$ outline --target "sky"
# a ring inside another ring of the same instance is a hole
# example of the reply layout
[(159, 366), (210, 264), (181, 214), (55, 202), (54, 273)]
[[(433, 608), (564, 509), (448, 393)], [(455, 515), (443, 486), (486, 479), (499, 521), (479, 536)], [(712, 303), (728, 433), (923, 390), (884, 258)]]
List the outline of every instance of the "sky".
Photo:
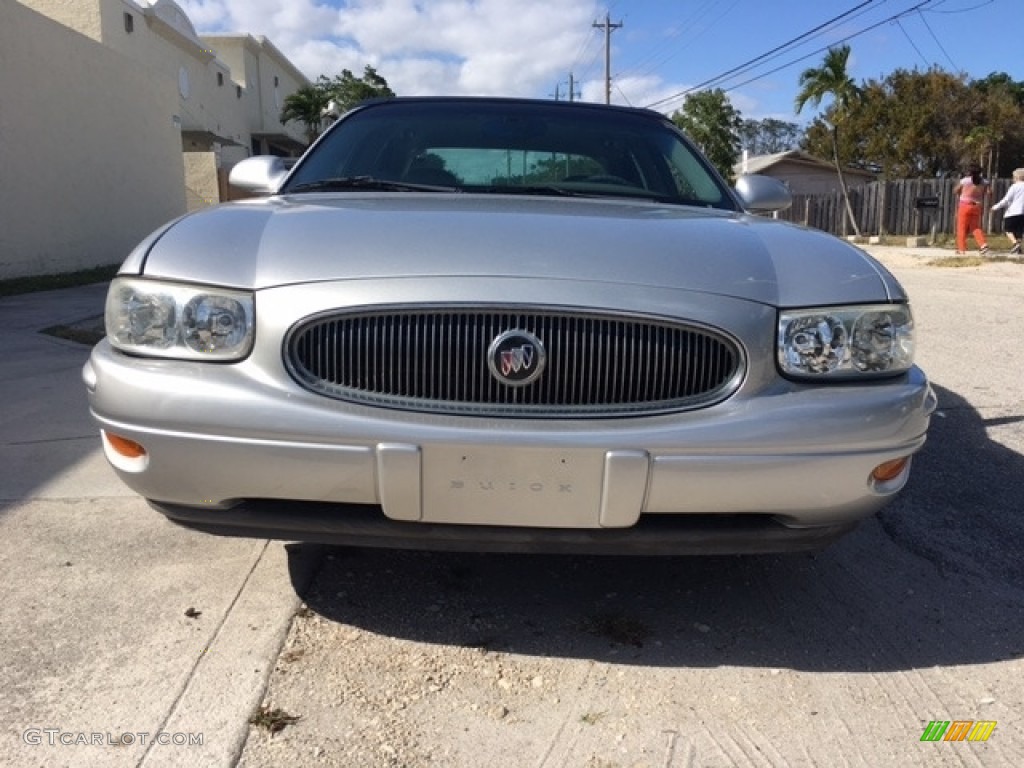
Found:
[(801, 71), (819, 66), (828, 47), (846, 42), (851, 48), (849, 72), (857, 82), (883, 78), (897, 68), (925, 70), (933, 66), (978, 79), (1002, 71), (1024, 82), (1020, 37), (1024, 32), (1024, 0), (644, 0), (265, 0), (177, 0), (200, 34), (246, 33), (265, 36), (313, 81), (321, 74), (333, 77), (346, 68), (361, 76), (365, 66), (372, 65), (398, 95), (495, 95), (569, 99), (570, 76), (577, 100), (605, 102), (605, 41), (610, 40), (611, 102), (672, 112), (682, 106), (686, 93), (710, 87), (722, 88), (745, 119), (775, 118), (804, 124), (815, 114), (808, 106), (800, 116), (792, 110)]

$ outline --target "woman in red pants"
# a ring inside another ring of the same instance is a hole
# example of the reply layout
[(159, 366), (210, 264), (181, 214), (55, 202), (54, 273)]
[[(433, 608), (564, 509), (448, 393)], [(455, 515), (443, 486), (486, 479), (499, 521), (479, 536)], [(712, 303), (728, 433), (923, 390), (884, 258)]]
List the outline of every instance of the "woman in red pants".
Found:
[(983, 178), (979, 166), (973, 164), (968, 170), (968, 175), (959, 181), (953, 195), (958, 198), (956, 229), (957, 247), (957, 254), (966, 253), (968, 232), (972, 233), (979, 246), (981, 255), (988, 255), (989, 251), (984, 232), (981, 227), (983, 204), (989, 189), (989, 182)]

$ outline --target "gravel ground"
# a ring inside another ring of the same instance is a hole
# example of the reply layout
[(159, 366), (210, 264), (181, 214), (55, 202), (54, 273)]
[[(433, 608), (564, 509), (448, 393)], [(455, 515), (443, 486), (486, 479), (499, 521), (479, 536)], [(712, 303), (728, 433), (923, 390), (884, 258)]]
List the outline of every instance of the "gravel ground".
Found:
[[(240, 766), (389, 766), (638, 768), (642, 766), (1024, 766), (1024, 564), (1024, 518), (1020, 515), (1024, 466), (1020, 329), (1024, 320), (1024, 263), (998, 258), (952, 270), (934, 265), (951, 250), (868, 246), (908, 286), (921, 335), (921, 359), (939, 391), (940, 409), (908, 490), (881, 515), (821, 554), (781, 557), (644, 559), (452, 554), (327, 548), (270, 679), (263, 705), (272, 718), (251, 728)], [(986, 743), (921, 743), (920, 736), (930, 720), (995, 720), (999, 725)]]

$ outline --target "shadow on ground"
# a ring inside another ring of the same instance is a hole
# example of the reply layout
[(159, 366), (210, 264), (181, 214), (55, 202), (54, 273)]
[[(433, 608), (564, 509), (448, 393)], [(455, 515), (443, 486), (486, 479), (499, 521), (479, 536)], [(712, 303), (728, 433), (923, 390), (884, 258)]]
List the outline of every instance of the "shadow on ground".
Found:
[[(941, 415), (934, 419), (928, 444), (916, 459), (911, 487), (879, 516), (821, 554), (771, 557), (623, 558), (437, 553), (326, 547), (319, 572), (307, 588), (295, 587), (310, 610), (331, 621), (410, 641), (480, 647), (519, 654), (596, 659), (626, 664), (675, 667), (749, 666), (827, 671), (883, 671), (943, 665), (981, 664), (1024, 655), (1024, 614), (1019, 608), (1024, 586), (1024, 517), (1020, 513), (1020, 487), (1024, 477), (1024, 456), (990, 439), (980, 415), (955, 393), (939, 389)], [(1002, 425), (1021, 424), (1022, 416), (999, 420)], [(306, 546), (294, 545), (292, 555), (297, 562)]]

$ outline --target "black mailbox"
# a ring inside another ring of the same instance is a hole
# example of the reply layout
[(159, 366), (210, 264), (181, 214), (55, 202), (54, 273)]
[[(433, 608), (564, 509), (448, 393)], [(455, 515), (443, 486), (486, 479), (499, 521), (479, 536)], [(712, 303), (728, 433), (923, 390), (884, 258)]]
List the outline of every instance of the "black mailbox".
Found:
[(915, 207), (919, 209), (934, 208), (939, 208), (939, 196), (922, 196), (915, 199)]

